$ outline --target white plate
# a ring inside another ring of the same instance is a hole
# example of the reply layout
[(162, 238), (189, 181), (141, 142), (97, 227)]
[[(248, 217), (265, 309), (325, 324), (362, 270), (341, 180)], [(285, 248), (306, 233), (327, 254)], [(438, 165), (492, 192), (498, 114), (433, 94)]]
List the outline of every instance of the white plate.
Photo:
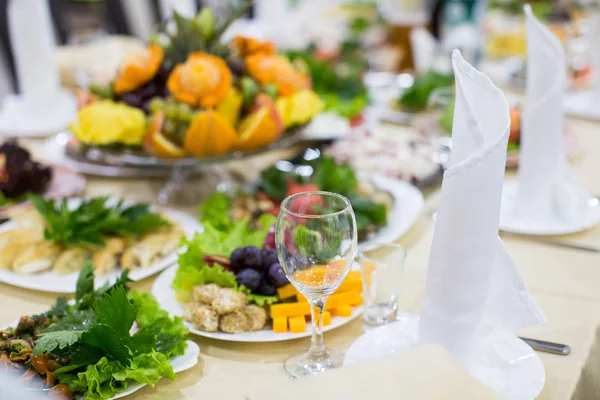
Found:
[[(190, 340), (186, 340), (188, 345), (183, 355), (171, 358), (171, 363), (173, 367), (174, 372), (177, 373), (187, 370), (195, 366), (198, 362), (200, 350), (199, 346), (194, 342)], [(142, 383), (138, 383), (136, 384), (129, 384), (128, 389), (125, 391), (111, 398), (116, 399), (124, 397), (130, 395), (135, 392), (147, 385)]]
[(424, 199), (422, 193), (414, 186), (397, 179), (381, 175), (376, 175), (368, 178), (360, 178), (363, 180), (372, 182), (378, 189), (390, 193), (394, 201), (392, 210), (388, 210), (388, 221), (386, 226), (380, 228), (370, 239), (359, 244), (360, 249), (370, 249), (374, 248), (379, 244), (383, 244), (395, 241), (408, 231), (414, 224), (418, 218), (424, 205)]
[[(24, 275), (18, 274), (12, 271), (0, 270), (0, 282), (16, 286), (34, 290), (57, 293), (74, 293), (79, 271), (66, 275), (58, 275), (50, 271), (29, 275)], [(187, 237), (192, 237), (195, 232), (201, 232), (203, 228), (196, 218), (184, 213), (170, 209), (161, 208), (157, 209), (178, 224), (184, 231)], [(147, 268), (135, 270), (130, 272), (129, 277), (134, 281), (138, 281), (148, 277), (157, 273), (173, 264), (177, 261), (177, 252), (173, 252)], [(105, 275), (96, 277), (95, 282), (96, 288), (107, 282), (114, 282), (121, 273), (121, 269), (117, 269)], [(10, 221), (0, 226), (0, 233), (13, 228), (15, 224)], [(81, 199), (73, 199), (69, 204), (75, 204)]]
[(581, 221), (570, 221), (566, 223), (549, 219), (543, 220), (522, 219), (514, 217), (511, 213), (514, 204), (516, 200), (518, 181), (505, 181), (503, 186), (502, 203), (499, 228), (503, 231), (526, 235), (554, 235), (569, 234), (583, 231), (591, 228), (600, 223), (600, 201), (594, 197), (590, 197), (588, 210)]
[[(535, 352), (527, 344), (511, 333), (495, 330), (476, 344), (474, 355), (468, 363), (467, 369), (472, 375), (506, 400), (531, 400), (537, 397), (543, 388), (545, 381), (545, 372), (543, 364)], [(369, 331), (354, 342), (345, 354), (344, 366), (365, 360), (384, 356), (409, 349), (417, 344), (418, 324), (418, 316), (414, 316)]]
[[(270, 327), (268, 327), (260, 331), (232, 334), (221, 332), (205, 332), (194, 329), (191, 323), (184, 321), (190, 332), (200, 336), (221, 340), (239, 342), (272, 342), (296, 339), (310, 336), (312, 333), (312, 326), (307, 323), (307, 331), (303, 333), (274, 333)], [(172, 283), (175, 277), (178, 266), (172, 266), (159, 275), (155, 281), (152, 288), (152, 292), (161, 307), (171, 315), (176, 316), (183, 316), (183, 305), (176, 300), (176, 294), (172, 287)], [(351, 316), (347, 318), (341, 317), (332, 317), (331, 324), (322, 330), (326, 332), (346, 324), (353, 320), (361, 314), (363, 307), (354, 307)]]

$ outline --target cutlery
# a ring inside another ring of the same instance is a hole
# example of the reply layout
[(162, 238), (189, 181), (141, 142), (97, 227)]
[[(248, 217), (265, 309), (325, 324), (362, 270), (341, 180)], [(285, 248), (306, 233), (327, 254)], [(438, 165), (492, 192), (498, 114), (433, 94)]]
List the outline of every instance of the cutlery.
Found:
[(570, 346), (562, 344), (551, 342), (534, 339), (520, 337), (521, 341), (522, 340), (535, 350), (537, 351), (550, 353), (552, 354), (561, 355), (565, 356), (570, 354), (571, 350)]

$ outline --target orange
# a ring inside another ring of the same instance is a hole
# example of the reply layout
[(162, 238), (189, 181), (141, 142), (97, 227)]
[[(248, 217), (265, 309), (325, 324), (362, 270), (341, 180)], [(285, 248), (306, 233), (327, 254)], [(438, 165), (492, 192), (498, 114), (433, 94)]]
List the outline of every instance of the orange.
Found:
[(158, 132), (152, 136), (152, 152), (156, 157), (173, 158), (180, 158), (185, 156), (183, 149), (173, 143), (166, 138), (162, 133)]
[(184, 141), (184, 150), (188, 153), (198, 157), (221, 155), (226, 153), (231, 150), (236, 141), (236, 133), (234, 129), (221, 114), (213, 110), (207, 110), (199, 113), (192, 122), (186, 133)]
[(249, 115), (241, 122), (238, 130), (239, 136), (236, 148), (243, 151), (250, 151), (260, 149), (272, 143), (277, 137), (279, 132), (279, 128), (277, 122), (272, 118), (271, 107), (261, 107), (258, 111), (254, 112)]

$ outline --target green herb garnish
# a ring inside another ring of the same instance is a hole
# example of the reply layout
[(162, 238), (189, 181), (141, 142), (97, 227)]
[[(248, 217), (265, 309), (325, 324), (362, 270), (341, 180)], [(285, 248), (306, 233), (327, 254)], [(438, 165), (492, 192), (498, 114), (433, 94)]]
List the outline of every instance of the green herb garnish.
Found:
[(68, 247), (81, 246), (91, 246), (101, 248), (105, 246), (104, 235), (113, 235), (131, 237), (137, 237), (163, 226), (168, 226), (169, 222), (164, 219), (158, 214), (150, 211), (150, 206), (146, 204), (135, 204), (131, 206), (124, 206), (122, 200), (111, 206), (107, 204), (108, 197), (100, 197), (82, 201), (76, 208), (69, 207), (66, 199), (59, 201), (50, 199), (46, 200), (38, 196), (31, 196), (30, 200), (36, 209), (44, 219), (46, 226), (44, 232), (45, 239), (60, 243)]

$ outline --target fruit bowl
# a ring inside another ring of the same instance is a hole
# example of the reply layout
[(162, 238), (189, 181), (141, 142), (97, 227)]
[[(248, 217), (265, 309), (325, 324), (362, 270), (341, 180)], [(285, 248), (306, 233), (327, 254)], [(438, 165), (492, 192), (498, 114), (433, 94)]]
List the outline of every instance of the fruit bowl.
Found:
[(81, 144), (72, 134), (67, 134), (67, 139), (64, 148), (64, 154), (66, 158), (74, 162), (118, 167), (122, 166), (129, 167), (147, 167), (168, 170), (175, 166), (182, 167), (195, 167), (203, 165), (222, 163), (233, 160), (238, 160), (275, 150), (290, 147), (302, 141), (306, 125), (295, 127), (283, 133), (279, 139), (259, 149), (250, 151), (233, 151), (222, 155), (199, 158), (187, 156), (180, 158), (172, 158), (156, 157), (140, 148), (120, 146), (98, 146)]
[(294, 143), (303, 127), (324, 109), (324, 103), (312, 89), (310, 77), (277, 51), (273, 43), (240, 36), (226, 42), (222, 37), (228, 26), (246, 12), (245, 6), (218, 20), (210, 8), (205, 7), (194, 18), (185, 18), (176, 13), (150, 38), (146, 47), (124, 59), (115, 76), (108, 82), (95, 82), (78, 93), (79, 111), (76, 119), (70, 125), (72, 136), (67, 139), (65, 155), (73, 160), (101, 165), (147, 167), (195, 166), (237, 159)]

